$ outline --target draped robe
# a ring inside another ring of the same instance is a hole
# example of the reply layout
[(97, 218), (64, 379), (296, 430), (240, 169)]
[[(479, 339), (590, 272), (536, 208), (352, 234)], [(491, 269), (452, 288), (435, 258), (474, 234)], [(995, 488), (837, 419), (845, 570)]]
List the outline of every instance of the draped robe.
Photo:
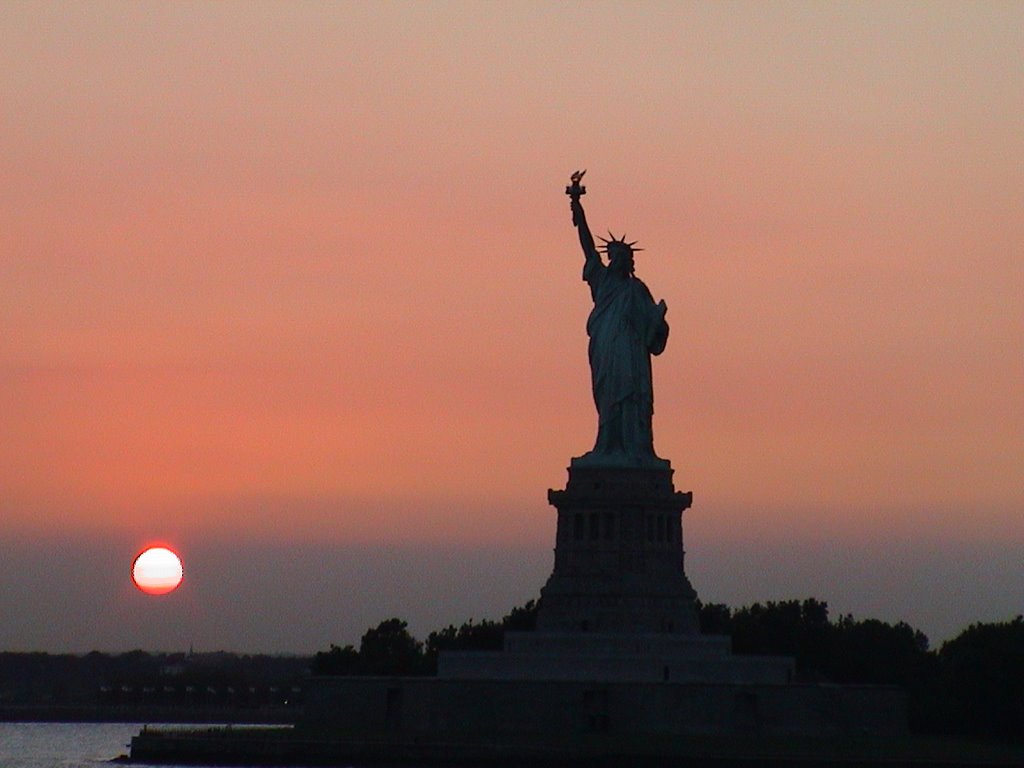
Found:
[(654, 453), (652, 432), (653, 392), (650, 356), (660, 354), (665, 347), (669, 330), (662, 308), (657, 305), (646, 285), (635, 276), (605, 265), (596, 254), (586, 259), (582, 277), (589, 285), (594, 304), (587, 323), (593, 394), (598, 413), (598, 434), (594, 450), (580, 459), (600, 462), (624, 460), (629, 464), (661, 463)]

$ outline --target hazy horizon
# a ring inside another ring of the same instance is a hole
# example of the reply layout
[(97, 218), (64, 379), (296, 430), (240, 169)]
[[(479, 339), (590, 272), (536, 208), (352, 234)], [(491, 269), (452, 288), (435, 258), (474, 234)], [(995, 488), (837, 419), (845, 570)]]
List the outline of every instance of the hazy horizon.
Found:
[[(552, 541), (512, 547), (398, 543), (350, 544), (196, 541), (180, 548), (186, 564), (186, 579), (176, 592), (156, 598), (139, 593), (130, 583), (127, 566), (110, 566), (134, 555), (129, 537), (14, 542), (0, 566), (0, 616), (19, 616), (31, 610), (32, 625), (5, 627), (2, 651), (117, 652), (132, 650), (310, 654), (333, 645), (357, 644), (365, 630), (392, 616), (407, 620), (412, 633), (423, 641), (429, 632), (470, 620), (499, 619), (514, 607), (536, 598), (551, 569), (554, 511), (544, 520)], [(1022, 613), (1005, 596), (992, 591), (990, 584), (1011, 583), (1020, 573), (1019, 545), (992, 547), (984, 542), (886, 541), (793, 541), (765, 547), (756, 532), (744, 531), (699, 541), (709, 526), (694, 513), (687, 526), (687, 572), (703, 602), (724, 603), (735, 608), (757, 602), (812, 598), (827, 601), (833, 621), (842, 615), (893, 622), (904, 621), (925, 633), (934, 649), (973, 623), (1007, 621)], [(944, 606), (933, 598), (937, 590), (950, 597)], [(78, 549), (55, 565), (54, 557)]]

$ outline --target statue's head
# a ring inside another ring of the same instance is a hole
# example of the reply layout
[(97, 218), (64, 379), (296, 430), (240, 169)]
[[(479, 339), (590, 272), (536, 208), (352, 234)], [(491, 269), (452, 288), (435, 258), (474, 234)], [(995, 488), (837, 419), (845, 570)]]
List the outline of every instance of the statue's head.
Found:
[(617, 238), (609, 232), (611, 239), (600, 238), (604, 243), (601, 250), (607, 255), (610, 269), (629, 275), (634, 274), (634, 253), (644, 249), (634, 248), (636, 241), (630, 242), (625, 241), (625, 235), (621, 238)]

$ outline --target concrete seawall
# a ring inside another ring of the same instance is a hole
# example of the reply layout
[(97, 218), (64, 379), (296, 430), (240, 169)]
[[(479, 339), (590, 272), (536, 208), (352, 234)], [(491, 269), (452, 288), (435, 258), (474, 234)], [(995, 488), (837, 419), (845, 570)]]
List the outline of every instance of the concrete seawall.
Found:
[(709, 737), (642, 739), (610, 734), (550, 738), (534, 742), (472, 741), (426, 741), (398, 737), (371, 739), (314, 736), (287, 729), (239, 729), (217, 728), (186, 731), (146, 730), (131, 741), (131, 761), (150, 764), (255, 766), (262, 765), (394, 765), (450, 767), (454, 765), (529, 768), (623, 768), (836, 768), (954, 768), (967, 765), (976, 768), (1017, 768), (1024, 763), (1024, 750), (1005, 746), (969, 744), (947, 740), (842, 738), (818, 739), (747, 737)]

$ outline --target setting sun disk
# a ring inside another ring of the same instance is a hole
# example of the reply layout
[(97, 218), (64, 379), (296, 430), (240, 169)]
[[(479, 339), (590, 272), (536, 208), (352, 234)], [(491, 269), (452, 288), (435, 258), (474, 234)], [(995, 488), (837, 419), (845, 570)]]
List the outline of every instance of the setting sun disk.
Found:
[(177, 554), (165, 547), (151, 547), (146, 549), (137, 556), (132, 567), (132, 579), (138, 589), (147, 594), (154, 595), (166, 594), (176, 589), (181, 583), (183, 576), (183, 569), (181, 561)]

